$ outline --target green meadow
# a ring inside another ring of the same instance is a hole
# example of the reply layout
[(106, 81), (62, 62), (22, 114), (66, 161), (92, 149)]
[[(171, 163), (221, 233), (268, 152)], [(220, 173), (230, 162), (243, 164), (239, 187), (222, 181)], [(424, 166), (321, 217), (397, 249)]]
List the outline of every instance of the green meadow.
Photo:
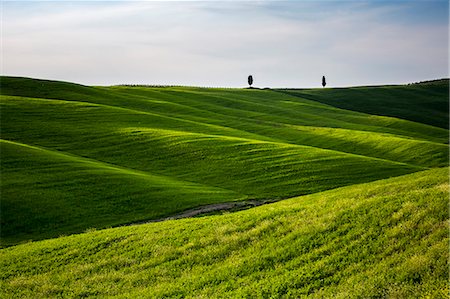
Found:
[[(314, 298), (446, 298), (448, 291), (448, 160), (449, 154), (448, 107), (449, 79), (399, 86), (310, 89), (232, 89), (187, 87), (127, 86), (95, 87), (63, 82), (1, 76), (1, 141), (1, 232), (0, 269), (2, 298), (97, 297), (137, 298), (296, 298), (307, 296)], [(195, 218), (136, 224), (178, 215), (189, 209), (229, 202), (274, 202), (240, 212), (228, 212)]]
[(448, 298), (448, 168), (419, 172), (399, 177), (345, 187), (295, 198), (235, 213), (92, 231), (86, 233), (14, 246), (0, 251), (0, 276), (2, 281), (1, 298), (111, 297), (116, 298), (300, 298), (304, 297), (317, 298)]

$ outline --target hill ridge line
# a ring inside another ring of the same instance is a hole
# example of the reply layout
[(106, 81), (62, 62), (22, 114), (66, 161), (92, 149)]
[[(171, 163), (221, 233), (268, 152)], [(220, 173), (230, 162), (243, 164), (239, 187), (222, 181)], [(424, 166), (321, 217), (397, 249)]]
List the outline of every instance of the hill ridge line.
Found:
[[(40, 100), (87, 103), (103, 107), (120, 109), (141, 114), (145, 114), (196, 124), (203, 126), (235, 131), (254, 136), (256, 135), (268, 140), (279, 140), (266, 136), (231, 127), (223, 126), (206, 122), (193, 120), (174, 116), (169, 116), (164, 114), (123, 107), (114, 105), (93, 102), (88, 100), (51, 98), (39, 97), (31, 97), (12, 95), (3, 95), (1, 96), (25, 98)], [(346, 109), (336, 107), (306, 98), (305, 98), (280, 91), (272, 90), (273, 93), (279, 93), (294, 99), (301, 99), (317, 103), (317, 105), (308, 105), (314, 107), (318, 107), (330, 110), (347, 112), (355, 115), (374, 116), (382, 118), (392, 119), (405, 122), (409, 122), (418, 125), (430, 127), (436, 129), (442, 129), (442, 128), (423, 123), (401, 118), (389, 116), (372, 114)], [(240, 101), (249, 104), (262, 106), (268, 108), (273, 108), (272, 106), (252, 101), (241, 99), (233, 99), (222, 96), (208, 94), (207, 97), (224, 99), (230, 101)], [(187, 105), (165, 101), (163, 101), (171, 104), (180, 105), (188, 108), (215, 114), (226, 117), (230, 117), (237, 120), (240, 118), (238, 117), (206, 109), (201, 109)], [(397, 136), (400, 138), (413, 138), (418, 141), (426, 141), (433, 142), (440, 145), (441, 143), (428, 140), (423, 138), (410, 136), (405, 134), (385, 133)], [(279, 122), (264, 120), (264, 123), (290, 126), (294, 126), (297, 124), (288, 123), (281, 121)], [(251, 110), (224, 107), (211, 103), (209, 104), (224, 109), (230, 109), (245, 112), (251, 112)], [(202, 95), (202, 94), (196, 91), (177, 90), (177, 93), (184, 93)], [(386, 134), (376, 131), (378, 130), (357, 130), (355, 131), (368, 132), (378, 134)], [(126, 98), (127, 94), (120, 90), (120, 98)], [(131, 94), (134, 97), (141, 99), (146, 97), (141, 95)], [(108, 92), (109, 90), (104, 90), (102, 87), (101, 92)], [(286, 118), (293, 120), (290, 116)], [(339, 120), (345, 123), (349, 123), (345, 121)], [(380, 128), (376, 126), (372, 126), (370, 127)], [(89, 87), (91, 88), (95, 90), (95, 87)], [(202, 118), (203, 121), (208, 119)], [(250, 122), (253, 119), (249, 118)], [(403, 132), (402, 130), (396, 130), (398, 131)], [(154, 100), (158, 99), (152, 98)]]
[[(410, 122), (422, 125), (436, 129), (448, 130), (449, 129), (433, 125), (427, 123), (421, 122), (416, 121), (405, 118), (380, 114), (375, 114), (349, 109), (342, 108), (319, 102), (318, 100), (314, 99), (309, 95), (306, 95), (303, 93), (300, 95), (290, 92), (291, 90), (294, 91), (313, 90), (311, 89), (273, 89), (273, 91), (296, 98), (304, 99), (305, 100), (317, 102), (337, 109), (352, 112), (358, 113), (380, 117), (393, 118), (399, 120)], [(352, 89), (361, 88), (385, 88), (386, 86), (379, 85), (381, 86), (359, 86), (344, 88), (346, 87), (340, 88), (335, 89), (349, 89), (354, 88)], [(406, 85), (391, 85), (391, 87), (400, 87)], [(438, 81), (440, 80), (435, 80)]]
[[(8, 97), (26, 98), (38, 100), (44, 100), (80, 103), (87, 103), (104, 107), (120, 109), (141, 114), (146, 114), (179, 121), (196, 124), (212, 128), (217, 128), (223, 130), (232, 130), (243, 134), (260, 137), (264, 140), (279, 140), (272, 137), (262, 135), (237, 128), (219, 125), (208, 122), (209, 119), (202, 117), (196, 120), (173, 116), (131, 108), (125, 108), (120, 106), (94, 102), (88, 100), (35, 97), (27, 97), (12, 95)], [(272, 93), (278, 93), (293, 99), (300, 99), (316, 103), (318, 105), (308, 105), (311, 106), (336, 111), (341, 111), (355, 115), (374, 116), (381, 118), (385, 118), (405, 122), (409, 122), (418, 125), (430, 127), (436, 129), (443, 129), (427, 124), (390, 116), (372, 114), (346, 109), (336, 107), (280, 91), (272, 90)], [(399, 129), (394, 133), (379, 132), (376, 128), (382, 128), (378, 126), (371, 126), (373, 130), (354, 130), (356, 131), (380, 134), (389, 134), (401, 138), (420, 141), (425, 141), (432, 142), (436, 144), (445, 144), (428, 140), (422, 137), (413, 136), (406, 134), (403, 130)], [(207, 109), (201, 109), (197, 107), (178, 103), (179, 102), (161, 101), (166, 103), (184, 107), (200, 111), (219, 115), (223, 117), (231, 118), (238, 121), (241, 118), (234, 116)], [(240, 99), (228, 98), (223, 96), (207, 94), (202, 96), (207, 97), (225, 99), (223, 100), (238, 102), (238, 101), (253, 105), (257, 105), (269, 108), (273, 108), (272, 106), (257, 102), (239, 98)], [(133, 93), (129, 94), (119, 89), (120, 98), (134, 97), (144, 100), (145, 96)], [(297, 126), (291, 122), (262, 120), (263, 123), (290, 126)], [(230, 109), (245, 112), (251, 112), (251, 110), (225, 107), (212, 103), (208, 104), (223, 109)], [(177, 93), (182, 93), (203, 95), (196, 91), (177, 90)], [(111, 91), (102, 87), (99, 91), (106, 93)], [(285, 116), (287, 119), (294, 120), (291, 116)], [(341, 120), (343, 123), (351, 124), (353, 123)], [(151, 99), (161, 102), (152, 96)], [(246, 118), (247, 121), (254, 121), (250, 118)], [(170, 96), (180, 97), (180, 95), (172, 95)]]
[(106, 108), (113, 109), (123, 110), (131, 112), (138, 114), (152, 115), (157, 117), (166, 118), (178, 121), (196, 124), (202, 126), (215, 128), (220, 129), (226, 131), (236, 131), (241, 132), (248, 135), (255, 135), (263, 137), (267, 139), (273, 140), (273, 138), (268, 137), (257, 134), (244, 131), (229, 127), (223, 126), (186, 119), (180, 118), (152, 112), (144, 111), (112, 105), (102, 104), (93, 102), (78, 100), (71, 100), (57, 99), (34, 97), (12, 96), (7, 96), (5, 97), (28, 99), (42, 101), (56, 102), (58, 101), (77, 104), (88, 104)]
[(416, 139), (409, 136), (393, 134), (394, 133), (382, 132), (378, 132), (361, 130), (344, 128), (328, 127), (313, 126), (299, 125), (284, 124), (285, 126), (297, 128), (296, 127), (302, 128), (321, 129), (328, 130), (345, 131), (360, 132), (374, 134), (390, 138), (395, 138), (413, 142), (430, 144), (442, 146), (448, 146), (448, 144), (427, 140), (420, 139)]
[[(275, 89), (268, 90), (259, 90), (259, 91), (268, 93), (281, 94), (286, 97), (294, 99), (300, 99), (313, 103), (308, 103), (307, 106), (316, 107), (332, 111), (341, 111), (355, 115), (374, 116), (379, 118), (392, 119), (404, 122), (408, 122), (436, 129), (443, 129), (443, 128), (424, 123), (402, 118), (391, 116), (378, 114), (374, 114), (337, 107), (328, 104), (322, 103), (316, 100), (292, 94)], [(275, 107), (260, 102), (247, 100), (241, 98), (244, 97), (249, 98), (249, 96), (242, 96), (239, 98), (229, 98), (219, 95), (206, 94), (207, 97), (222, 99), (235, 102), (243, 102), (247, 104), (255, 105), (272, 109)], [(201, 95), (205, 96), (201, 92), (193, 90), (177, 90), (178, 93)], [(270, 123), (290, 125), (295, 125), (288, 123), (282, 122), (266, 121), (263, 122)], [(391, 133), (385, 133), (401, 137), (410, 138), (413, 136), (406, 135), (402, 135)], [(214, 104), (210, 104), (215, 106), (227, 109), (232, 109), (236, 110), (237, 108), (224, 107)], [(357, 131), (379, 133), (381, 132), (366, 130), (359, 130)], [(252, 112), (249, 110), (240, 108), (239, 111), (248, 112)], [(294, 119), (286, 115), (285, 118), (294, 120)], [(212, 113), (218, 113), (208, 110), (202, 110)], [(429, 141), (425, 139), (420, 139), (420, 141)], [(282, 108), (278, 108), (280, 110), (289, 110)], [(225, 116), (231, 117), (233, 116), (221, 114)], [(295, 102), (297, 104), (301, 103)], [(339, 120), (344, 122), (343, 120)]]
[[(361, 154), (333, 149), (312, 145), (291, 143), (287, 141), (273, 138), (253, 133), (247, 131), (209, 123), (170, 116), (162, 114), (117, 106), (113, 105), (109, 105), (87, 101), (57, 99), (39, 98), (21, 97), (19, 98), (26, 98), (38, 101), (60, 102), (76, 104), (87, 104), (102, 107), (135, 113), (138, 114), (150, 115), (163, 118), (172, 119), (182, 122), (191, 123), (201, 126), (212, 128), (216, 128), (221, 131), (233, 131), (255, 137), (262, 137), (262, 139), (258, 138), (235, 137), (233, 138), (242, 138), (250, 140), (253, 140), (275, 144), (281, 144), (295, 146), (300, 146), (324, 150), (332, 151), (336, 153), (340, 153), (370, 159), (377, 159), (380, 161), (387, 161), (393, 163), (399, 163), (403, 165), (418, 167), (425, 167), (419, 165), (402, 162)], [(344, 130), (351, 130), (357, 132), (363, 132), (379, 134), (389, 134), (390, 136), (399, 138), (410, 141), (425, 142), (431, 142), (428, 144), (435, 144), (440, 146), (444, 145), (439, 143), (420, 139), (411, 138), (405, 138), (406, 136), (389, 133), (384, 133), (360, 130), (348, 129)], [(297, 125), (281, 122), (282, 123), (276, 122), (265, 121), (268, 123), (275, 123), (281, 125), (294, 127)], [(216, 136), (222, 136), (219, 134), (213, 134)], [(14, 98), (17, 96), (9, 96), (8, 97)], [(222, 135), (227, 136), (234, 137), (226, 134)], [(304, 126), (308, 128), (312, 126)], [(335, 129), (330, 127), (329, 129)]]
[(192, 135), (210, 137), (236, 140), (253, 142), (254, 143), (262, 143), (278, 145), (286, 147), (310, 148), (320, 150), (327, 151), (344, 155), (353, 156), (366, 159), (373, 160), (381, 161), (396, 164), (403, 165), (424, 170), (432, 168), (402, 162), (394, 161), (386, 159), (368, 156), (351, 153), (330, 149), (318, 147), (307, 145), (302, 145), (283, 142), (267, 141), (247, 138), (231, 136), (200, 133), (194, 132), (182, 131), (176, 130), (147, 128), (133, 127), (129, 127), (120, 131), (138, 129), (142, 131), (148, 130), (149, 131), (161, 131), (181, 133), (178, 135)]
[[(172, 119), (183, 122), (192, 123), (202, 126), (216, 128), (226, 131), (228, 130), (242, 132), (246, 134), (259, 136), (267, 138), (268, 140), (239, 137), (227, 135), (220, 135), (183, 131), (177, 131), (180, 132), (184, 132), (192, 134), (197, 134), (205, 136), (214, 136), (226, 138), (233, 138), (241, 140), (255, 141), (263, 143), (276, 144), (287, 146), (312, 148), (327, 151), (329, 151), (345, 155), (349, 155), (369, 159), (388, 162), (396, 164), (417, 167), (421, 169), (428, 169), (427, 167), (401, 162), (386, 159), (347, 152), (315, 146), (302, 144), (296, 144), (274, 139), (245, 131), (223, 126), (195, 121), (176, 117), (169, 116), (157, 113), (150, 112), (110, 105), (95, 103), (87, 101), (56, 99), (41, 98), (23, 97), (19, 97), (40, 101), (46, 101), (53, 102), (57, 101), (76, 104), (86, 104), (113, 109), (123, 110), (138, 114), (150, 115), (165, 118)], [(390, 134), (394, 136), (400, 136), (397, 138), (402, 138), (406, 140), (415, 140), (418, 142), (428, 142), (425, 140), (410, 139), (401, 137), (403, 135)], [(276, 123), (287, 126), (296, 126), (290, 124), (282, 123)], [(356, 132), (371, 132), (373, 131), (352, 130)], [(177, 130), (158, 129), (154, 129), (157, 130), (175, 131)], [(439, 143), (428, 141), (434, 144), (443, 145)], [(13, 98), (19, 96), (7, 96)], [(373, 132), (380, 135), (382, 133)]]
[(446, 168), (450, 170), (450, 167), (447, 166), (443, 167), (439, 167), (421, 170), (417, 172), (385, 178), (363, 183), (358, 183), (334, 188), (313, 193), (294, 196), (272, 200), (268, 199), (264, 200), (247, 200), (232, 202), (218, 203), (203, 205), (189, 209), (177, 214), (163, 218), (133, 222), (115, 226), (112, 228), (129, 226), (140, 225), (171, 220), (177, 220), (189, 218), (203, 217), (208, 216), (212, 213), (218, 212), (221, 213), (229, 211), (237, 212), (265, 205), (275, 204), (281, 201), (300, 199), (300, 198), (330, 192), (337, 192), (341, 189), (351, 188), (386, 181), (393, 179), (402, 179), (400, 178), (423, 172)]
[(208, 185), (176, 178), (170, 176), (159, 174), (155, 174), (140, 170), (129, 168), (123, 166), (102, 161), (90, 158), (80, 156), (72, 153), (55, 150), (40, 146), (27, 144), (25, 143), (0, 138), (0, 142), (3, 142), (36, 150), (47, 152), (51, 154), (60, 156), (66, 158), (74, 159), (82, 163), (89, 164), (95, 166), (99, 168), (104, 168), (119, 171), (126, 174), (142, 176), (152, 178), (162, 178), (167, 179), (171, 181), (178, 182), (184, 182), (190, 185), (194, 185), (217, 189), (235, 193), (235, 191), (227, 189), (221, 187), (213, 186)]

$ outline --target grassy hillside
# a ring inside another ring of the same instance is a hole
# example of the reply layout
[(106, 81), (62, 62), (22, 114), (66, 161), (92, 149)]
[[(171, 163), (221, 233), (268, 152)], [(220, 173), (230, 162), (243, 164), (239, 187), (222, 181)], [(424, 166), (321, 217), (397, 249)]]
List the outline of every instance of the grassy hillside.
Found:
[(420, 172), (400, 177), (308, 195), (236, 213), (110, 229), (15, 246), (0, 250), (1, 298), (107, 296), (125, 298), (299, 298), (304, 296), (310, 298), (448, 298), (448, 168)]
[(369, 87), (320, 89), (298, 90), (279, 90), (282, 92), (327, 104), (332, 106), (371, 114), (391, 116), (414, 121), (448, 129), (449, 123), (449, 104), (448, 100), (449, 88), (449, 79), (443, 79), (403, 86), (383, 86)]
[[(270, 90), (212, 89), (180, 87), (90, 87), (69, 83), (22, 78), (1, 77), (1, 120), (2, 202), (2, 245), (11, 245), (25, 240), (55, 237), (67, 233), (80, 232), (91, 227), (102, 228), (131, 222), (160, 218), (194, 207), (213, 203), (242, 200), (281, 199), (405, 174), (429, 168), (448, 165), (448, 130), (420, 123), (388, 117), (376, 116), (337, 108), (315, 101)], [(440, 115), (435, 114), (436, 121), (440, 121)], [(413, 110), (418, 107), (405, 105)]]
[(150, 218), (160, 218), (167, 215), (166, 209), (172, 213), (182, 211), (200, 202), (207, 204), (218, 202), (239, 200), (239, 195), (231, 191), (178, 180), (172, 178), (129, 169), (97, 161), (8, 141), (1, 141), (2, 177), (2, 231), (2, 243), (13, 244), (26, 239), (39, 239), (53, 237), (63, 234), (79, 232), (89, 227), (106, 227)]

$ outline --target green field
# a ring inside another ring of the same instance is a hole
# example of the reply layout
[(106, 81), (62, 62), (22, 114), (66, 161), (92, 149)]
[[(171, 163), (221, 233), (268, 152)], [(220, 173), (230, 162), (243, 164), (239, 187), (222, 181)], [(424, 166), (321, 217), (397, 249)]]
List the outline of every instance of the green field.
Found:
[(63, 297), (78, 298), (90, 296), (124, 298), (264, 298), (297, 298), (308, 295), (312, 298), (448, 298), (448, 168), (443, 168), (299, 197), (235, 213), (102, 230), (21, 245), (1, 250), (0, 269), (2, 298), (44, 298)]
[(338, 88), (321, 90), (315, 89), (304, 90), (299, 89), (295, 90), (282, 90), (282, 92), (342, 108), (373, 114), (391, 116), (427, 124), (448, 129), (449, 125), (448, 103), (442, 99), (448, 92), (449, 86), (448, 79), (443, 79), (402, 86), (369, 86), (353, 88)]
[[(132, 86), (92, 87), (63, 82), (1, 76), (1, 149), (1, 255), (2, 297), (81, 297), (90, 296), (203, 298), (282, 297), (296, 298), (306, 295), (318, 298), (415, 298), (420, 297), (445, 298), (447, 287), (448, 252), (447, 248), (449, 136), (448, 123), (448, 79), (403, 86), (276, 90)], [(278, 202), (235, 213), (114, 228), (118, 226), (160, 219), (197, 207), (228, 202)]]

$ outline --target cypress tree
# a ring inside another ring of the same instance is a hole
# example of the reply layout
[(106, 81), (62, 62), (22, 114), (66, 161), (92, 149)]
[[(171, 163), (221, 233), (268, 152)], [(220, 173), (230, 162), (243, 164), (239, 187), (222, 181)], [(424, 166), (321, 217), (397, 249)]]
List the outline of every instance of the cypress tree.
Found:
[(253, 79), (252, 75), (249, 75), (248, 78), (248, 83), (250, 86), (250, 88), (253, 83)]

